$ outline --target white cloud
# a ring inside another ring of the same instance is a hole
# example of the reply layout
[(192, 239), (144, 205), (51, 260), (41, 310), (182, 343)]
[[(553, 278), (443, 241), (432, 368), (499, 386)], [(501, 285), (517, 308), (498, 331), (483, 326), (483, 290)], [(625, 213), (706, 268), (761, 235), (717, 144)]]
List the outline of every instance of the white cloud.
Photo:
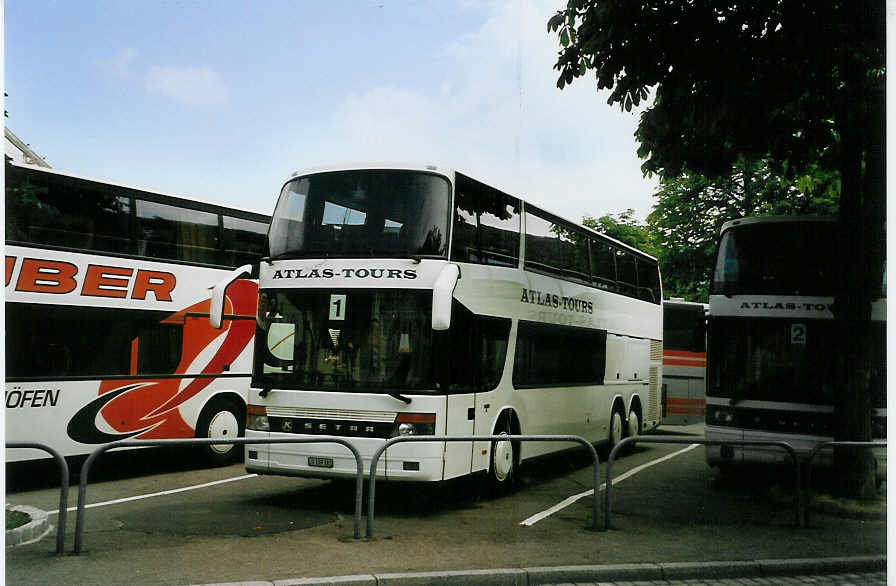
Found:
[(633, 135), (638, 117), (607, 106), (605, 95), (595, 92), (593, 78), (581, 79), (561, 92), (556, 87), (556, 72), (553, 68), (559, 46), (555, 37), (546, 33), (546, 23), (555, 9), (527, 0), (498, 4), (479, 29), (442, 50), (443, 77), (431, 91), (415, 87), (380, 86), (348, 96), (337, 109), (326, 139), (315, 143), (314, 153), (303, 153), (302, 158), (320, 164), (350, 160), (420, 162), (452, 166), (574, 220), (633, 208), (642, 219), (649, 211), (655, 181), (642, 179)]
[(225, 103), (228, 98), (227, 88), (216, 72), (206, 67), (163, 67), (153, 66), (148, 69), (145, 75), (145, 86), (149, 91), (157, 92), (177, 101), (192, 106), (200, 106), (215, 105)]

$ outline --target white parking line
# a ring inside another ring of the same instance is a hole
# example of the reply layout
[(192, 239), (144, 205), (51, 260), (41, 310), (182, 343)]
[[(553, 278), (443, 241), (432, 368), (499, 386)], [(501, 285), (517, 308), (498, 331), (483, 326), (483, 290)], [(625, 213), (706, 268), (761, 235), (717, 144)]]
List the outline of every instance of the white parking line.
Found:
[[(520, 522), (520, 526), (531, 526), (543, 519), (563, 509), (584, 497), (593, 496), (594, 488), (589, 490), (569, 497), (559, 503)], [(690, 444), (688, 447), (636, 467), (614, 478), (613, 483), (614, 486), (620, 482), (650, 467), (668, 460), (685, 453), (699, 446), (701, 444)], [(599, 490), (605, 490), (606, 483), (600, 485)]]
[[(112, 500), (98, 503), (94, 503), (85, 505), (85, 509), (105, 506), (150, 498), (195, 490), (208, 487), (252, 478), (257, 476), (257, 474), (250, 474), (241, 476), (175, 489)], [(66, 508), (66, 512), (76, 511), (78, 506)], [(59, 514), (59, 509), (46, 512), (49, 514)]]

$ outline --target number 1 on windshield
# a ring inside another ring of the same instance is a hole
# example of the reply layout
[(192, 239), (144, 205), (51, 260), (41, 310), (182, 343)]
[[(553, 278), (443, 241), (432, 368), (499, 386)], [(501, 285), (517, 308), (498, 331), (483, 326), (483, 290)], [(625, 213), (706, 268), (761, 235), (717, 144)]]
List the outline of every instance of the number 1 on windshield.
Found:
[(330, 294), (329, 319), (334, 320), (344, 321), (345, 317), (346, 303), (346, 295), (334, 294)]

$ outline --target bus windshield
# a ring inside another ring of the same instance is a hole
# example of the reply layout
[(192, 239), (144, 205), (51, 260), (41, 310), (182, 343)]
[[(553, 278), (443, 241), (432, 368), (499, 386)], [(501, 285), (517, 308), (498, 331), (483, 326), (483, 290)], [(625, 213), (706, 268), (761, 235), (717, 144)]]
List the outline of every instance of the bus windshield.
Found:
[(450, 183), (445, 177), (425, 172), (403, 170), (353, 170), (316, 173), (296, 178), (285, 184), (278, 201), (269, 234), (269, 251), (272, 258), (356, 257), (447, 256), (451, 190)]
[(416, 290), (348, 290), (338, 292), (314, 290), (262, 291), (259, 302), (253, 386), (265, 388), (377, 392), (400, 391), (435, 391), (433, 368), (433, 332), (431, 328), (431, 292)]
[(712, 288), (714, 294), (732, 295), (737, 294), (766, 294), (824, 296), (833, 296), (837, 279), (836, 274), (837, 248), (836, 225), (832, 220), (800, 223), (780, 222), (743, 225), (726, 230), (720, 241)]

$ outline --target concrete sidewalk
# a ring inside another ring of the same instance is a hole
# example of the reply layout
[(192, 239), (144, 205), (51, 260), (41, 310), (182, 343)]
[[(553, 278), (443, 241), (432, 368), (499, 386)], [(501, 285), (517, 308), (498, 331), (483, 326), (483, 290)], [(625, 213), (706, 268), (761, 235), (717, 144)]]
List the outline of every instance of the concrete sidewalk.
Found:
[(479, 586), (528, 586), (532, 585), (559, 586), (622, 585), (639, 584), (643, 585), (712, 584), (748, 586), (755, 584), (850, 584), (866, 586), (886, 584), (886, 556), (857, 556), (853, 557), (719, 562), (683, 562), (648, 564), (626, 564), (521, 568), (482, 570), (369, 574), (356, 575), (208, 584), (204, 586), (292, 586), (307, 585), (330, 586), (429, 586), (441, 584)]

